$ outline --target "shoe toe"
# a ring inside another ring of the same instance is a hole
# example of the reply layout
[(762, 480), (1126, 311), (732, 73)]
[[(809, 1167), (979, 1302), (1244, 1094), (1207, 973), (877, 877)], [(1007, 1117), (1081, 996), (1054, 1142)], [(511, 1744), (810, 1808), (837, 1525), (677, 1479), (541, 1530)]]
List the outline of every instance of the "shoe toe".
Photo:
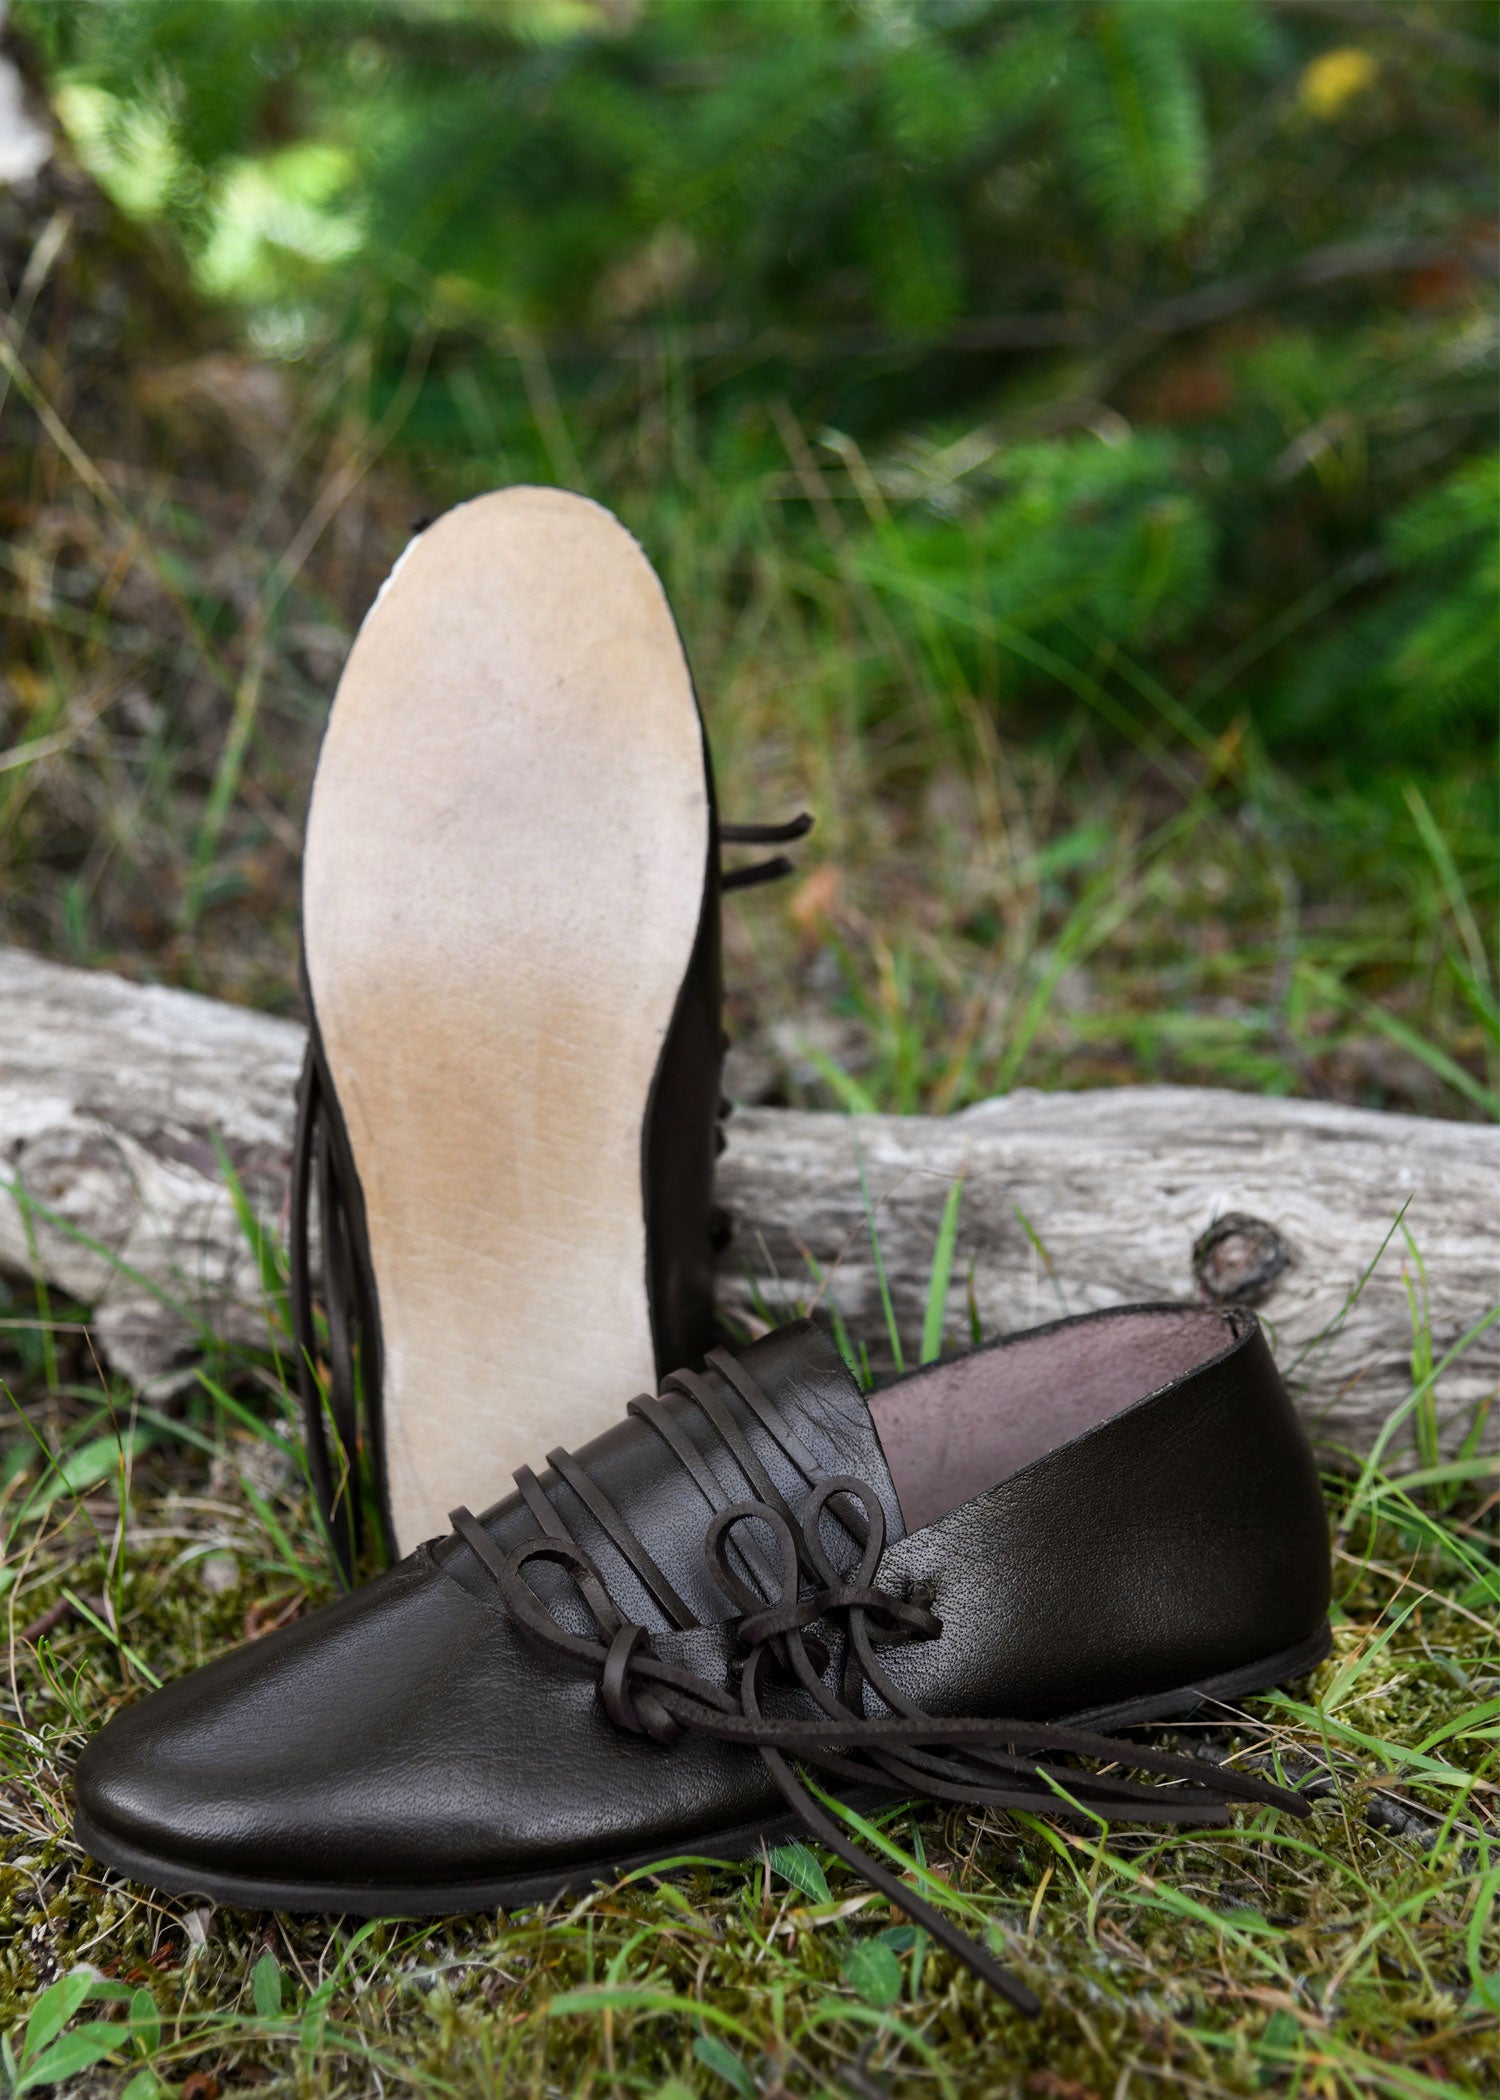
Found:
[(77, 1838), (92, 1856), (137, 1880), (246, 1907), (387, 1914), (486, 1908), (519, 1880), (565, 1876), (649, 1849), (674, 1852), (704, 1829), (763, 1813), (776, 1792), (753, 1755), (707, 1741), (662, 1747), (622, 1733), (602, 1712), (593, 1671), (537, 1654), (504, 1617), (417, 1554), (383, 1577), (294, 1625), (225, 1655), (119, 1713), (88, 1745), (76, 1770)]
[(474, 1639), (474, 1603), (454, 1586), (409, 1562), (364, 1589), (283, 1630), (229, 1653), (120, 1712), (88, 1744), (74, 1773), (79, 1838), (96, 1857), (159, 1885), (213, 1891), (239, 1880), (283, 1891), (290, 1904), (299, 1888), (362, 1883), (376, 1857), (390, 1870), (428, 1872), (463, 1835), (452, 1828), (453, 1801), (431, 1737), (451, 1718)]

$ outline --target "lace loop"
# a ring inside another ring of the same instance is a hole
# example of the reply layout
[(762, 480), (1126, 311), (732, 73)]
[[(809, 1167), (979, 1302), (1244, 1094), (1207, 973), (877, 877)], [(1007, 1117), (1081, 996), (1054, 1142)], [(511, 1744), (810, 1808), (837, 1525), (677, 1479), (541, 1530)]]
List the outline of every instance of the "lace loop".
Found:
[[(735, 1503), (715, 1513), (707, 1528), (704, 1551), (711, 1576), (742, 1615), (760, 1613), (766, 1601), (738, 1573), (727, 1556), (732, 1532), (741, 1524), (758, 1523), (772, 1534), (780, 1558), (779, 1590), (772, 1600), (797, 1594), (800, 1572), (796, 1538), (784, 1514), (763, 1501), (754, 1500)], [(775, 1575), (767, 1569), (760, 1577), (768, 1591), (775, 1587)], [(758, 1572), (766, 1566), (757, 1556), (749, 1562)]]
[(851, 1527), (846, 1511), (836, 1512), (842, 1525), (861, 1544), (861, 1556), (855, 1573), (859, 1583), (870, 1585), (885, 1548), (886, 1530), (884, 1510), (867, 1485), (852, 1475), (827, 1475), (816, 1481), (799, 1511), (799, 1522), (809, 1561), (824, 1584), (833, 1587), (841, 1581), (821, 1540), (821, 1519), (834, 1494), (855, 1503), (860, 1513), (859, 1528)]

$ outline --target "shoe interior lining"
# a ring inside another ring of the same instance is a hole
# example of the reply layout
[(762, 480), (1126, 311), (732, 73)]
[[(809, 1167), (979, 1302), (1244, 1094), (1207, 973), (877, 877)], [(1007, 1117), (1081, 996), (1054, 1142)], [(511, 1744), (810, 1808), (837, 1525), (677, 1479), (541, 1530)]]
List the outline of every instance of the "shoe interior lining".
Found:
[(1220, 1310), (1184, 1308), (1090, 1319), (1027, 1334), (924, 1369), (871, 1396), (870, 1408), (908, 1531), (921, 1528), (1220, 1353), (1234, 1337), (1231, 1322)]

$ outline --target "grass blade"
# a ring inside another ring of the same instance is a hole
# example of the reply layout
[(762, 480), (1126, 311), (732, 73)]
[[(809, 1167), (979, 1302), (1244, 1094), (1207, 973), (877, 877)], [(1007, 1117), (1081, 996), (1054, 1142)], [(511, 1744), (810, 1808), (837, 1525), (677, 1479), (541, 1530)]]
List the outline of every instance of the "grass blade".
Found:
[(936, 1361), (942, 1350), (945, 1317), (955, 1252), (959, 1214), (963, 1190), (963, 1177), (959, 1176), (946, 1197), (935, 1243), (927, 1294), (919, 1360), (924, 1365)]

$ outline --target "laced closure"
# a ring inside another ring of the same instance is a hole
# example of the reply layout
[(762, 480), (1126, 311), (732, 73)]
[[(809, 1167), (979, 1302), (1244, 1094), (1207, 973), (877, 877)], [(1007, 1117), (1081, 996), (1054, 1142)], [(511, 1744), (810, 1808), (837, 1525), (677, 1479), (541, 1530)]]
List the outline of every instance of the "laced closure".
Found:
[[(796, 1766), (808, 1766), (887, 1799), (915, 1793), (974, 1806), (1171, 1825), (1212, 1824), (1235, 1802), (1264, 1802), (1306, 1816), (1310, 1808), (1299, 1796), (1253, 1775), (1215, 1767), (1210, 1783), (1198, 1761), (1062, 1724), (928, 1714), (905, 1694), (880, 1663), (879, 1650), (942, 1638), (942, 1623), (925, 1596), (897, 1596), (877, 1584), (887, 1530), (875, 1490), (853, 1475), (822, 1475), (801, 1439), (740, 1363), (718, 1350), (708, 1358), (810, 1486), (794, 1515), (770, 1480), (723, 1400), (703, 1378), (681, 1371), (666, 1383), (698, 1406), (756, 1492), (731, 1503), (679, 1420), (646, 1395), (631, 1410), (658, 1432), (712, 1508), (703, 1543), (707, 1568), (735, 1613), (728, 1628), (741, 1651), (733, 1689), (659, 1657), (646, 1628), (625, 1620), (597, 1569), (527, 1468), (515, 1477), (541, 1532), (504, 1553), (465, 1507), (450, 1513), (454, 1528), (493, 1578), (507, 1613), (532, 1639), (598, 1673), (599, 1698), (612, 1724), (668, 1748), (687, 1733), (753, 1749), (808, 1831), (1021, 2012), (1036, 2013), (1040, 2002), (994, 1956), (861, 1847), (811, 1793)], [(666, 1613), (677, 1626), (697, 1624), (613, 1506), (596, 1489), (586, 1505), (630, 1565), (659, 1579), (677, 1608)], [(564, 1569), (582, 1598), (598, 1637), (564, 1626), (527, 1578), (538, 1561)], [(830, 1527), (857, 1548), (853, 1564), (840, 1569), (828, 1547)], [(577, 1461), (555, 1453), (549, 1463), (576, 1489)], [(1167, 1786), (1128, 1779), (1121, 1767), (1179, 1783)]]
[[(760, 845), (792, 843), (804, 837), (813, 827), (814, 820), (810, 813), (804, 812), (789, 821), (779, 824), (719, 824), (719, 835), (722, 845)], [(785, 855), (777, 855), (765, 861), (721, 874), (721, 889), (726, 892), (747, 888), (782, 878), (793, 871), (793, 862)]]

